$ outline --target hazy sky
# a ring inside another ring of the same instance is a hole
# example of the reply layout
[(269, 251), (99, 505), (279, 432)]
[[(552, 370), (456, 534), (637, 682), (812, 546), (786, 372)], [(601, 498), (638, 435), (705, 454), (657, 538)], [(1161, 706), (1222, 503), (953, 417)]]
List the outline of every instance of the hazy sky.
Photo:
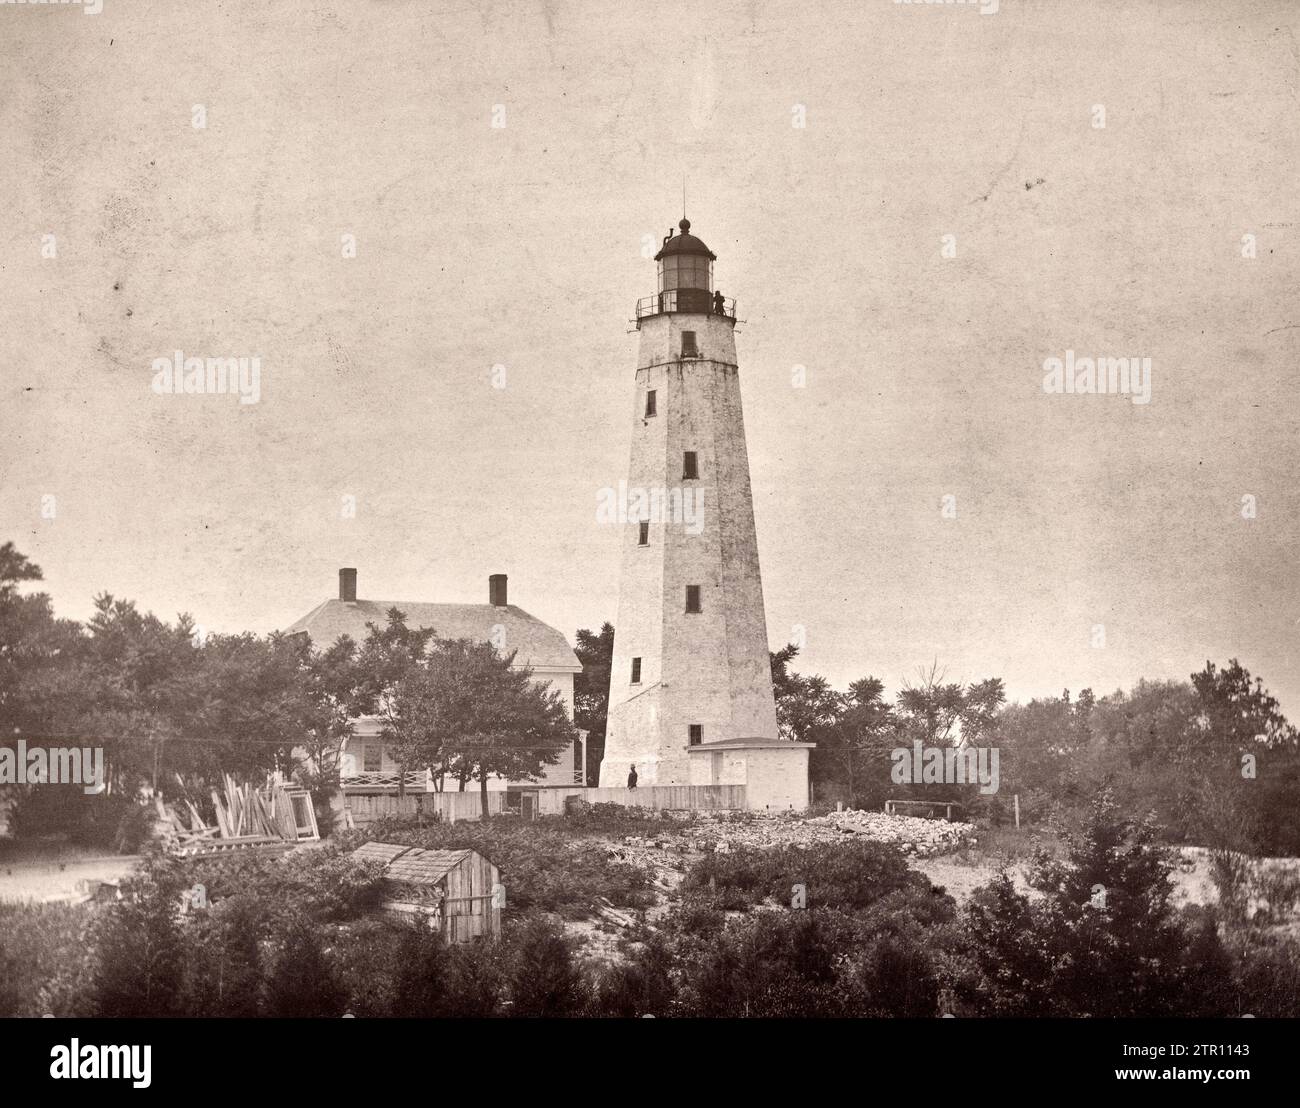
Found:
[[(714, 277), (745, 321), (737, 338), (771, 644), (807, 629), (801, 665), (840, 684), (873, 673), (891, 688), (936, 658), (953, 680), (1003, 676), (1014, 699), (1175, 676), (1236, 655), (1300, 717), (1297, 222), (1300, 7), (1292, 3), (1002, 1), (998, 12), (889, 3), (483, 3), (104, 0), (104, 11), (0, 5), (0, 533), (41, 565), (59, 614), (83, 618), (101, 589), (220, 631), (283, 627), (335, 592), (338, 566), (357, 566), (363, 598), (486, 602), (488, 573), (509, 573), (511, 600), (571, 635), (616, 615), (618, 534), (596, 522), (596, 492), (625, 476), (637, 339), (627, 320), (656, 277), (643, 248), (680, 219), (683, 173), (693, 229), (718, 255)], [(152, 394), (153, 360), (179, 349), (187, 356), (260, 356), (261, 399)], [(1044, 393), (1043, 360), (1075, 354), (1152, 358), (1152, 400)]]

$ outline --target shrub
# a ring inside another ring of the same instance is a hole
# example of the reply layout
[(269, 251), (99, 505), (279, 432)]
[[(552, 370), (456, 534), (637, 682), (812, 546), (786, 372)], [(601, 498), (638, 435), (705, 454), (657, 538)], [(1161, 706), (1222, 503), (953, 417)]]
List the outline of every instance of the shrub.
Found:
[(857, 972), (850, 1005), (855, 1015), (875, 1017), (928, 1018), (935, 1016), (939, 989), (938, 978), (926, 948), (915, 940), (896, 934), (884, 933), (877, 936), (864, 951)]
[(247, 1017), (256, 1016), (259, 1010), (262, 964), (259, 938), (265, 926), (265, 910), (248, 895), (238, 894), (230, 897), (206, 911), (196, 912), (187, 922), (183, 934), (187, 956), (184, 1006), (187, 1013), (194, 1016)]
[(816, 912), (759, 912), (734, 921), (706, 948), (701, 959), (686, 974), (684, 1006), (689, 1014), (708, 1017), (801, 1017), (837, 1015), (842, 1011), (842, 995), (837, 987), (834, 954), (824, 935)]
[(572, 947), (559, 924), (542, 916), (537, 916), (528, 920), (515, 938), (511, 967), (510, 990), (512, 1001), (511, 1015), (526, 1017), (556, 1017), (576, 1014), (582, 1007), (584, 1000), (582, 979), (575, 963)]
[(204, 884), (209, 899), (216, 902), (238, 894), (247, 894), (267, 907), (270, 921), (278, 917), (282, 922), (300, 915), (317, 922), (354, 920), (380, 904), (383, 867), (376, 863), (354, 861), (346, 855), (342, 845), (330, 843), (308, 848), (300, 848), (283, 855), (239, 854), (192, 859), (183, 862), (190, 883)]
[(264, 1005), (267, 1016), (289, 1018), (336, 1017), (343, 1013), (345, 997), (334, 979), (332, 968), (324, 953), (314, 922), (301, 916), (282, 924), (272, 970), (266, 978), (264, 988)]
[(505, 965), (507, 953), (501, 940), (481, 940), (468, 944), (460, 944), (453, 947), (451, 953), (448, 995), (446, 1016), (460, 1018), (485, 1018), (500, 1015), (502, 1008), (502, 993), (506, 979)]
[(370, 917), (344, 923), (318, 925), (325, 945), (329, 948), (333, 977), (345, 999), (345, 1011), (359, 1017), (383, 1017), (404, 1015), (396, 1006), (394, 996), (398, 978), (403, 970), (401, 945), (407, 930), (382, 917)]
[(588, 832), (611, 832), (617, 834), (662, 830), (664, 820), (657, 809), (602, 802), (594, 804), (585, 804), (566, 814), (564, 821), (568, 829)]
[(439, 934), (428, 929), (419, 929), (411, 927), (402, 937), (399, 944), (398, 967), (392, 1015), (405, 1017), (436, 1018), (450, 1015), (449, 992), (452, 959), (448, 948)]
[(1235, 995), (1230, 997), (1227, 1014), (1292, 1018), (1300, 1015), (1300, 942), (1293, 936), (1250, 930), (1233, 938), (1231, 947), (1237, 966)]
[(141, 874), (125, 883), (124, 899), (114, 904), (102, 918), (96, 937), (98, 958), (93, 980), (98, 1015), (121, 1017), (164, 1016), (180, 1013), (184, 948), (179, 917), (181, 887), (175, 866), (156, 856), (145, 866)]
[(901, 853), (892, 845), (860, 840), (802, 849), (792, 846), (769, 849), (748, 848), (708, 855), (690, 868), (683, 886), (686, 890), (717, 890), (720, 908), (743, 909), (770, 899), (783, 906), (791, 902), (793, 885), (804, 884), (808, 905), (848, 910), (865, 907), (890, 893), (909, 886), (928, 891), (929, 881), (909, 868)]
[(15, 839), (28, 840), (58, 835), (77, 845), (106, 852), (137, 853), (142, 849), (151, 834), (155, 816), (151, 809), (124, 795), (106, 793), (86, 794), (80, 785), (44, 785), (20, 791), (9, 812), (9, 832)]
[(485, 821), (437, 824), (419, 828), (410, 823), (372, 825), (370, 839), (441, 849), (474, 849), (499, 868), (506, 891), (505, 918), (514, 920), (532, 911), (553, 912), (568, 920), (590, 917), (595, 900), (602, 896), (618, 907), (643, 908), (656, 903), (649, 875), (638, 867), (611, 860), (604, 844), (576, 837), (563, 829), (564, 820), (523, 823), (513, 818), (496, 818)]
[(0, 1016), (83, 1016), (91, 1014), (90, 985), (93, 966), (90, 936), (98, 909), (90, 905), (0, 903)]
[(676, 998), (676, 988), (672, 975), (674, 957), (670, 946), (662, 936), (652, 936), (646, 943), (639, 944), (627, 962), (608, 967), (596, 974), (591, 1001), (591, 1014), (599, 1016), (617, 1017), (664, 1016), (672, 1013)]
[(1121, 818), (1108, 789), (1096, 795), (1088, 819), (1078, 833), (1067, 836), (1068, 856), (1063, 859), (1042, 858), (1030, 881), (1043, 896), (1035, 903), (1015, 891), (1004, 874), (968, 904), (968, 922), (984, 978), (977, 990), (980, 1009), (990, 1014), (1114, 1017), (1178, 1015), (1217, 1006), (1204, 985), (1226, 968), (1216, 931), (1187, 927), (1171, 907), (1170, 865), (1154, 841), (1154, 825)]

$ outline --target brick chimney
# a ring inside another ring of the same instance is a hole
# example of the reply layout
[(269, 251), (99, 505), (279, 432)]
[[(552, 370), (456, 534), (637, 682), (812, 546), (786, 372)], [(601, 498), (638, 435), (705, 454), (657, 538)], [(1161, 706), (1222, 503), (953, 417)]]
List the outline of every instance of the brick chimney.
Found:
[(339, 573), (339, 599), (346, 602), (355, 602), (357, 598), (357, 568), (340, 568)]
[(508, 606), (507, 593), (507, 574), (494, 574), (489, 576), (489, 603), (496, 607), (504, 607)]

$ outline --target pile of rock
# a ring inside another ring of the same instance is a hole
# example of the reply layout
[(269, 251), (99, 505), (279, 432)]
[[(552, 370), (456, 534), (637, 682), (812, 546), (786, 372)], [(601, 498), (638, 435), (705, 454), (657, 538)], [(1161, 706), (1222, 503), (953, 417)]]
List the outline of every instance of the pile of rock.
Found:
[(893, 843), (906, 853), (911, 853), (922, 857), (954, 851), (973, 841), (976, 830), (971, 824), (903, 816), (857, 810), (845, 810), (808, 820), (808, 824), (832, 827), (843, 833), (860, 834), (874, 841)]
[(973, 825), (872, 812), (849, 810), (818, 817), (760, 816), (743, 820), (703, 820), (683, 829), (679, 837), (688, 850), (726, 852), (745, 847), (762, 849), (781, 846), (807, 847), (845, 841), (847, 836), (862, 836), (874, 841), (893, 843), (906, 853), (920, 857), (942, 854), (958, 849), (974, 838)]

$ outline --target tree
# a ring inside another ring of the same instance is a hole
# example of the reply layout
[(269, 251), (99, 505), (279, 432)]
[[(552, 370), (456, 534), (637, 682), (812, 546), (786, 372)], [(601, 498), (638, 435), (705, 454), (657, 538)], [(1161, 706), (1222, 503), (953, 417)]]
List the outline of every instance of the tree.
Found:
[(408, 630), (403, 613), (394, 609), (384, 630), (371, 625), (357, 661), (358, 708), (382, 719), (381, 735), (404, 774), (408, 768), (431, 768), (439, 790), (449, 775), (463, 790), (470, 781), (479, 781), (483, 816), (488, 814), (488, 783), (495, 774), (516, 780), (541, 778), (544, 765), (554, 765), (576, 736), (560, 692), (534, 680), (531, 668), (515, 666), (516, 651), (502, 657), (489, 642), (436, 639), (431, 629)]
[(404, 682), (417, 681), (435, 633), (432, 628), (411, 629), (406, 626), (406, 614), (394, 607), (387, 612), (387, 621), (383, 629), (372, 623), (367, 624), (368, 633), (356, 659), (356, 681), (352, 708), (356, 715), (378, 716), (382, 722), (381, 734), (399, 767), (398, 796), (405, 795), (405, 775), (410, 768), (440, 765), (441, 760), (428, 754), (428, 737), (410, 732), (411, 711), (407, 711), (405, 720), (398, 698)]
[(1234, 658), (1221, 670), (1208, 660), (1203, 670), (1190, 676), (1196, 696), (1196, 716), (1191, 722), (1188, 744), (1197, 763), (1196, 832), (1209, 846), (1224, 851), (1260, 850), (1285, 854), (1300, 849), (1300, 834), (1294, 814), (1300, 799), (1300, 735), (1284, 716), (1276, 699)]
[(48, 723), (51, 702), (57, 699), (61, 691), (59, 677), (81, 634), (80, 626), (74, 621), (56, 619), (49, 596), (43, 592), (24, 596), (18, 590), (22, 583), (42, 580), (42, 570), (15, 549), (13, 542), (6, 542), (0, 548), (0, 734), (7, 736), (18, 730), (38, 730)]
[(584, 669), (574, 677), (574, 721), (577, 727), (587, 731), (586, 778), (589, 782), (598, 774), (603, 754), (606, 733), (609, 689), (615, 631), (613, 626), (607, 620), (596, 633), (583, 629), (577, 630), (575, 651)]
[(839, 696), (821, 676), (804, 677), (790, 669), (790, 664), (798, 654), (800, 648), (794, 644), (788, 644), (779, 651), (769, 653), (778, 726), (782, 738), (796, 741), (813, 742), (818, 730), (838, 720), (841, 705)]
[(812, 762), (828, 776), (845, 782), (850, 803), (865, 807), (876, 807), (882, 802), (889, 789), (889, 752), (893, 745), (894, 714), (891, 706), (884, 700), (884, 683), (873, 677), (866, 677), (853, 682), (841, 700), (839, 716), (835, 721), (817, 730)]
[(479, 781), (482, 816), (489, 816), (488, 783), (494, 774), (515, 780), (541, 778), (544, 766), (558, 764), (561, 753), (577, 738), (560, 692), (534, 680), (531, 668), (515, 668), (516, 651), (502, 657), (490, 644), (461, 640), (439, 642), (426, 670), (428, 683), (416, 687), (436, 724), (434, 732), (450, 757), (452, 773)]

